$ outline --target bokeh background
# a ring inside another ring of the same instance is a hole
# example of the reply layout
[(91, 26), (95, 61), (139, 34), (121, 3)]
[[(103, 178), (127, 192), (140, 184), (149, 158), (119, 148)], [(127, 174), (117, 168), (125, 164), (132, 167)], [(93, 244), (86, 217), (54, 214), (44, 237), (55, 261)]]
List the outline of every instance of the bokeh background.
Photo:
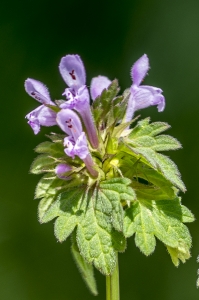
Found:
[[(153, 107), (140, 111), (142, 117), (151, 116), (152, 121), (165, 121), (171, 124), (170, 134), (179, 139), (183, 145), (183, 149), (169, 154), (178, 166), (188, 190), (183, 197), (183, 204), (189, 207), (198, 219), (199, 215), (198, 183), (199, 162), (199, 0), (115, 0), (85, 1), (13, 0), (0, 0), (0, 86), (1, 106), (0, 129), (1, 127), (0, 158), (1, 185), (0, 192), (0, 300), (63, 300), (94, 299), (85, 286), (80, 276), (70, 253), (70, 240), (61, 244), (57, 242), (53, 234), (53, 222), (41, 226), (37, 220), (37, 200), (33, 201), (34, 189), (40, 176), (29, 175), (29, 167), (35, 156), (33, 149), (37, 144), (45, 139), (45, 135), (50, 129), (43, 128), (38, 136), (35, 136), (23, 117), (39, 104), (24, 92), (24, 80), (29, 77), (43, 81), (49, 88), (53, 99), (59, 99), (65, 85), (58, 71), (58, 66), (61, 56), (68, 54), (79, 54), (83, 59), (87, 72), (87, 84), (89, 85), (92, 77), (101, 74), (113, 79), (118, 77), (122, 90), (130, 86), (131, 80), (129, 74), (131, 65), (144, 53), (148, 53), (151, 69), (144, 83), (163, 88), (166, 99), (166, 110), (161, 114)], [(199, 296), (199, 292), (196, 288), (197, 268), (196, 258), (199, 253), (199, 223), (197, 222), (188, 225), (193, 237), (192, 257), (187, 263), (177, 268), (173, 266), (164, 246), (158, 242), (155, 253), (149, 257), (145, 257), (135, 246), (133, 238), (129, 239), (127, 251), (120, 256), (121, 299), (143, 300), (147, 299), (160, 300), (196, 300)], [(105, 299), (105, 278), (96, 271), (96, 278), (98, 283), (99, 295), (96, 299)]]

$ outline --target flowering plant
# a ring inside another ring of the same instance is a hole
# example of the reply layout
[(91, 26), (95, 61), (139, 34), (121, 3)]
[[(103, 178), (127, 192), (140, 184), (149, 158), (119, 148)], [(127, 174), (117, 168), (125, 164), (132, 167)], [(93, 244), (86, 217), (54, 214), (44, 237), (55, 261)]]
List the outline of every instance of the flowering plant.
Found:
[(178, 149), (182, 146), (175, 138), (161, 133), (170, 127), (167, 123), (159, 122), (151, 123), (149, 118), (137, 122), (137, 118), (133, 118), (136, 111), (153, 105), (157, 106), (158, 111), (163, 111), (165, 106), (165, 100), (161, 89), (141, 84), (149, 69), (148, 55), (144, 55), (132, 65), (131, 74), (133, 82), (131, 87), (118, 96), (119, 89), (117, 80), (110, 81), (106, 76), (99, 76), (92, 79), (90, 89), (92, 101), (91, 106), (89, 91), (86, 85), (86, 74), (82, 59), (77, 55), (67, 55), (61, 59), (59, 67), (60, 72), (68, 87), (64, 91), (65, 100), (51, 100), (48, 90), (44, 84), (36, 80), (28, 78), (25, 82), (25, 88), (28, 94), (42, 104), (25, 117), (36, 135), (40, 130), (40, 126), (50, 126), (57, 125), (64, 133), (51, 133), (48, 137), (51, 141), (46, 141), (37, 146), (35, 150), (39, 155), (32, 164), (31, 169), (32, 174), (46, 173), (40, 180), (36, 188), (35, 198), (40, 200), (38, 209), (39, 221), (44, 224), (56, 218), (54, 230), (56, 238), (61, 242), (71, 235), (72, 253), (85, 281), (93, 294), (98, 294), (93, 274), (93, 265), (107, 277), (107, 299), (119, 299), (118, 268), (117, 253), (126, 251), (126, 239), (134, 235), (136, 245), (142, 253), (148, 256), (155, 250), (156, 238), (163, 242), (175, 266), (178, 266), (180, 259), (183, 263), (190, 257), (191, 237), (188, 230), (184, 223), (194, 221), (194, 216), (181, 202), (179, 191), (185, 192), (185, 186), (181, 179), (179, 171), (172, 160), (159, 152)]

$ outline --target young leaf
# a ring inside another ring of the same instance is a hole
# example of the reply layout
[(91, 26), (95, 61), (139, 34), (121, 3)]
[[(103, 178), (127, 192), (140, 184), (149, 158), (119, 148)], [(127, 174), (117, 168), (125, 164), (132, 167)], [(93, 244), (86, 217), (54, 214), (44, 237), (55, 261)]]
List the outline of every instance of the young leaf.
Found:
[(189, 259), (191, 255), (190, 254), (189, 248), (186, 243), (185, 244), (183, 240), (179, 240), (179, 244), (177, 248), (175, 248), (167, 246), (167, 249), (171, 257), (173, 264), (177, 267), (179, 266), (180, 260), (184, 263), (185, 263), (187, 259)]
[(118, 85), (118, 81), (117, 80), (113, 80), (113, 81), (109, 86), (108, 88), (103, 90), (100, 96), (97, 97), (93, 103), (92, 106), (93, 113), (95, 121), (97, 127), (99, 127), (100, 122), (101, 122), (105, 124), (107, 120), (107, 113), (111, 110), (112, 102), (112, 101), (116, 96), (119, 91)]
[(155, 136), (165, 131), (170, 128), (170, 125), (166, 123), (162, 122), (156, 122), (149, 124), (150, 120), (150, 118), (146, 118), (138, 122), (136, 126), (133, 129), (130, 135), (129, 136), (130, 139), (141, 136)]
[(44, 153), (48, 154), (52, 156), (59, 157), (65, 155), (64, 152), (64, 148), (63, 143), (55, 143), (48, 141), (46, 141), (40, 144), (35, 148), (35, 152), (40, 153)]

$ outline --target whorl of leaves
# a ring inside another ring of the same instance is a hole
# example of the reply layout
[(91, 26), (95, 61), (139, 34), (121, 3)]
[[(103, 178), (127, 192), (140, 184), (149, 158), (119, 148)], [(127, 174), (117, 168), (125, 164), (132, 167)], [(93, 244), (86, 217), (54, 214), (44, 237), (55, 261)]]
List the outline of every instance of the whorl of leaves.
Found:
[[(90, 179), (83, 163), (79, 158), (72, 159), (64, 154), (63, 141), (64, 135), (54, 134), (49, 135), (51, 140), (38, 145), (35, 150), (39, 155), (32, 164), (30, 171), (34, 174), (46, 173), (40, 180), (36, 189), (35, 198), (40, 200), (38, 210), (39, 222), (44, 223), (54, 220), (54, 232), (57, 239), (62, 242), (71, 236), (73, 256), (84, 279), (93, 294), (97, 294), (96, 286), (93, 273), (93, 265), (105, 275), (110, 275), (115, 268), (117, 252), (125, 251), (127, 238), (134, 236), (136, 245), (144, 255), (150, 255), (155, 249), (157, 239), (163, 242), (175, 266), (178, 266), (180, 260), (183, 262), (190, 257), (191, 237), (189, 232), (184, 223), (193, 221), (194, 217), (188, 209), (181, 204), (181, 200), (178, 195), (179, 190), (185, 192), (186, 188), (181, 179), (180, 173), (176, 165), (171, 159), (160, 152), (174, 150), (181, 148), (180, 143), (174, 138), (162, 133), (170, 127), (167, 123), (159, 122), (151, 123), (149, 118), (139, 121), (133, 128), (133, 122), (123, 123), (128, 99), (128, 92), (121, 96), (116, 96), (119, 90), (117, 81), (115, 79), (109, 87), (102, 92), (101, 96), (97, 98), (91, 107), (100, 139), (100, 145), (98, 151), (91, 152), (94, 161), (98, 162), (99, 176), (96, 180)], [(57, 164), (66, 163), (73, 167), (68, 180), (58, 179), (54, 171)]]

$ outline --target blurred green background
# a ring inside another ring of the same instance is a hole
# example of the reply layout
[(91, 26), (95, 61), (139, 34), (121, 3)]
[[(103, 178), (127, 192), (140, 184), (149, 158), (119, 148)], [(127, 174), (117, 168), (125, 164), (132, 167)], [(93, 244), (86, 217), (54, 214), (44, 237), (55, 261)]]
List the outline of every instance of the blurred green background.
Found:
[[(163, 88), (166, 99), (166, 109), (160, 115), (155, 107), (140, 111), (142, 118), (151, 116), (152, 121), (167, 121), (172, 127), (169, 132), (183, 143), (183, 150), (168, 154), (178, 165), (188, 190), (183, 197), (183, 204), (189, 207), (198, 219), (199, 213), (198, 195), (199, 141), (198, 135), (199, 125), (199, 0), (136, 0), (66, 1), (28, 0), (10, 1), (0, 0), (0, 52), (1, 134), (0, 158), (1, 156), (0, 222), (0, 300), (63, 300), (94, 299), (85, 286), (80, 276), (70, 253), (70, 240), (58, 244), (53, 234), (53, 222), (41, 226), (37, 220), (37, 200), (33, 201), (34, 189), (40, 177), (29, 175), (29, 167), (35, 156), (33, 149), (37, 144), (45, 139), (45, 134), (51, 130), (43, 127), (39, 135), (35, 136), (23, 117), (39, 104), (24, 92), (24, 80), (29, 77), (43, 81), (49, 88), (53, 99), (59, 99), (65, 87), (64, 83), (58, 71), (58, 65), (62, 55), (78, 53), (83, 59), (87, 72), (87, 84), (89, 85), (92, 77), (101, 74), (113, 79), (118, 77), (122, 90), (131, 85), (129, 73), (132, 65), (143, 53), (149, 54), (151, 69), (144, 83)], [(142, 300), (147, 299), (160, 300), (196, 300), (199, 296), (199, 292), (196, 288), (197, 267), (196, 259), (199, 252), (199, 222), (188, 225), (193, 237), (192, 257), (185, 265), (181, 264), (178, 269), (174, 267), (163, 245), (157, 241), (156, 253), (146, 258), (135, 246), (133, 238), (129, 239), (127, 251), (120, 255), (121, 300)], [(105, 299), (105, 278), (96, 271), (99, 295), (96, 299)]]

